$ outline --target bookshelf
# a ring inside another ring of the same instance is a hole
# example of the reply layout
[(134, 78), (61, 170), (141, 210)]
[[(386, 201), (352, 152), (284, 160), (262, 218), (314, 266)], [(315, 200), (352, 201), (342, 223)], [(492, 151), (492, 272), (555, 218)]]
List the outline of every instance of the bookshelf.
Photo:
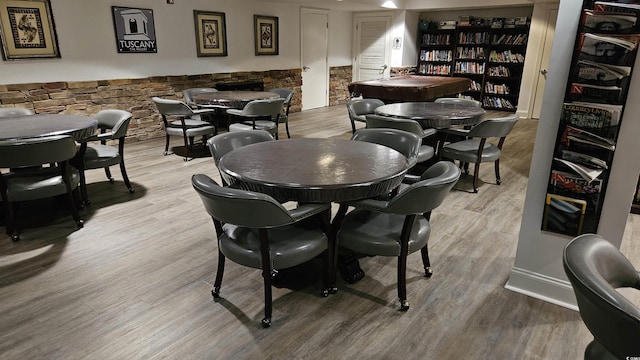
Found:
[(417, 74), (463, 77), (471, 79), (471, 87), (463, 95), (482, 102), (484, 108), (511, 111), (516, 111), (528, 35), (529, 25), (517, 25), (492, 24), (492, 20), (476, 19), (464, 25), (447, 22), (442, 29), (443, 24), (429, 23), (421, 23), (419, 37), (420, 41)]

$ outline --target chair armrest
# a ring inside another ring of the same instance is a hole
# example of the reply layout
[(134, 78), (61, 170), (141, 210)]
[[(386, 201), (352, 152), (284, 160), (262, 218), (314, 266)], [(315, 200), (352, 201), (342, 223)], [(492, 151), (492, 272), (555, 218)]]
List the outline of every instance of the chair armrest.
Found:
[(298, 221), (306, 218), (320, 213), (329, 209), (330, 209), (331, 204), (314, 204), (308, 203), (310, 204), (302, 204), (295, 208), (289, 211), (291, 217)]
[(242, 114), (242, 110), (238, 109), (228, 109), (226, 110), (227, 114), (239, 116), (243, 115)]
[(208, 114), (212, 114), (216, 112), (216, 108), (208, 108), (204, 109), (198, 109), (192, 110), (195, 115)]
[(408, 184), (412, 184), (417, 182), (421, 180), (421, 176), (420, 175), (406, 174), (405, 173), (405, 177), (403, 179), (402, 183)]
[(428, 128), (423, 130), (423, 138), (435, 135), (438, 131), (437, 129), (433, 128)]

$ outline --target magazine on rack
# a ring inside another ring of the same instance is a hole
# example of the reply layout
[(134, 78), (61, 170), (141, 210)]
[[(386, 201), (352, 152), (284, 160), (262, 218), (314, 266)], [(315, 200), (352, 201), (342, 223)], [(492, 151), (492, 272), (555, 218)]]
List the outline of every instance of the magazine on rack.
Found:
[(635, 59), (635, 55), (637, 48), (638, 38), (640, 35), (603, 35), (588, 33), (582, 33), (580, 36), (580, 42), (578, 46), (579, 52), (579, 60), (587, 60), (600, 63), (624, 66), (632, 66)]
[(619, 123), (622, 109), (622, 105), (613, 105), (596, 103), (580, 102), (572, 102), (563, 104), (563, 111), (560, 119), (568, 125), (582, 129), (586, 129), (589, 133), (583, 135), (585, 136), (590, 135), (594, 135), (601, 138), (614, 139), (617, 134), (617, 126)]
[(566, 160), (559, 158), (555, 158), (553, 159), (574, 171), (584, 179), (586, 180), (589, 185), (592, 182), (602, 174), (604, 170), (602, 169), (597, 169), (579, 164)]
[(611, 151), (615, 150), (615, 141), (594, 134), (588, 131), (570, 126), (566, 126), (563, 134), (561, 140), (567, 147), (571, 146), (571, 140), (579, 143), (586, 144), (607, 150)]
[(554, 191), (564, 191), (579, 194), (595, 194), (600, 193), (602, 185), (602, 180), (598, 178), (588, 183), (585, 179), (578, 175), (558, 170), (552, 170), (551, 174), (550, 183), (553, 187)]
[(603, 160), (593, 156), (573, 151), (567, 150), (562, 150), (561, 158), (568, 161), (589, 167), (596, 169), (608, 169), (607, 163)]
[(569, 99), (573, 101), (590, 102), (601, 103), (622, 104), (624, 99), (623, 88), (615, 85), (607, 86), (578, 83), (572, 83), (569, 92)]
[(618, 14), (633, 15), (637, 16), (640, 15), (640, 5), (630, 3), (614, 2), (596, 1), (593, 7), (594, 8), (593, 12), (599, 14)]
[(583, 14), (582, 23), (586, 32), (607, 33), (633, 33), (638, 31), (637, 26), (637, 19), (635, 14), (621, 14), (599, 13), (589, 10), (584, 10)]
[(601, 86), (626, 86), (627, 81), (631, 71), (631, 66), (619, 66), (594, 62), (586, 60), (580, 60), (577, 64), (576, 70), (573, 78), (576, 83), (589, 84)]
[(547, 194), (545, 201), (545, 212), (543, 218), (542, 230), (564, 233), (570, 235), (576, 235), (581, 234), (587, 205), (586, 201), (558, 195), (554, 194)]

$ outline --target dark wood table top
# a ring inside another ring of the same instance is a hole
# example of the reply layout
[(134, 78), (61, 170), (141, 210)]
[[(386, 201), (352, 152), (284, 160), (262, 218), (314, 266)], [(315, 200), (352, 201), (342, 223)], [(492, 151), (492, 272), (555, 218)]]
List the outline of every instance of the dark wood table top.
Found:
[(275, 93), (264, 91), (254, 91), (232, 90), (227, 91), (219, 91), (196, 94), (192, 97), (197, 105), (216, 105), (231, 108), (242, 109), (249, 101), (257, 100), (279, 98), (280, 96)]
[(481, 121), (486, 112), (482, 108), (455, 104), (428, 102), (404, 102), (384, 105), (377, 108), (374, 112), (379, 115), (411, 119), (418, 121), (424, 128), (447, 128), (453, 126), (463, 126), (474, 125)]
[(264, 142), (250, 145), (234, 150), (222, 157), (219, 166), (222, 175), (229, 184), (244, 189), (269, 194), (279, 201), (325, 202), (341, 202), (373, 197), (386, 193), (400, 184), (409, 166), (408, 161), (402, 154), (390, 148), (376, 144), (351, 140), (298, 138)]
[(431, 76), (407, 75), (381, 79), (366, 80), (353, 82), (348, 85), (348, 88), (351, 93), (360, 94), (366, 98), (375, 98), (383, 100), (385, 103), (413, 101), (426, 101), (457, 94), (468, 90), (470, 85), (470, 80), (466, 78), (442, 76)]
[(84, 139), (93, 135), (96, 131), (98, 123), (96, 119), (88, 116), (59, 114), (37, 114), (20, 116), (0, 118), (0, 140), (20, 139), (56, 135), (70, 135), (76, 140)]

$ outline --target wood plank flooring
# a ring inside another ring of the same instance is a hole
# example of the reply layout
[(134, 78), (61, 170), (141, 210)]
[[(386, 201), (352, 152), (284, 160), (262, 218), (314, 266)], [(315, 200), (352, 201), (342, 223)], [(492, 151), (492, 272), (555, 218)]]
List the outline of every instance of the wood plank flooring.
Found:
[[(219, 180), (217, 170), (205, 150), (193, 161), (184, 162), (179, 154), (162, 156), (164, 139), (126, 144), (127, 170), (136, 190), (134, 194), (127, 193), (118, 169), (111, 170), (118, 181), (110, 185), (101, 169), (87, 172), (92, 204), (81, 211), (86, 227), (76, 231), (71, 217), (61, 210), (55, 217), (45, 216), (41, 205), (22, 208), (33, 215), (17, 244), (0, 234), (0, 359), (477, 359), (580, 359), (591, 337), (576, 312), (504, 289), (515, 255), (536, 124), (533, 120), (520, 120), (506, 142), (501, 163), (503, 185), (495, 185), (492, 164), (482, 165), (479, 194), (471, 194), (471, 177), (464, 177), (433, 216), (430, 249), (434, 272), (432, 279), (422, 278), (420, 256), (413, 253), (408, 262), (408, 296), (412, 307), (406, 314), (397, 310), (395, 273), (397, 264), (394, 258), (370, 257), (359, 261), (367, 276), (352, 286), (339, 279), (340, 292), (327, 298), (319, 297), (320, 263), (312, 262), (288, 274), (283, 281), (286, 286), (274, 289), (273, 326), (262, 330), (263, 292), (260, 272), (227, 261), (221, 302), (214, 302), (210, 293), (218, 261), (213, 225), (190, 183), (191, 174), (205, 173)], [(291, 114), (290, 129), (294, 137), (350, 137), (350, 126), (344, 105)], [(633, 214), (629, 220), (629, 239), (638, 232), (639, 221)], [(624, 241), (625, 250), (639, 253), (634, 241)], [(179, 146), (181, 140), (174, 138), (171, 145)], [(280, 137), (287, 137), (281, 126)]]

